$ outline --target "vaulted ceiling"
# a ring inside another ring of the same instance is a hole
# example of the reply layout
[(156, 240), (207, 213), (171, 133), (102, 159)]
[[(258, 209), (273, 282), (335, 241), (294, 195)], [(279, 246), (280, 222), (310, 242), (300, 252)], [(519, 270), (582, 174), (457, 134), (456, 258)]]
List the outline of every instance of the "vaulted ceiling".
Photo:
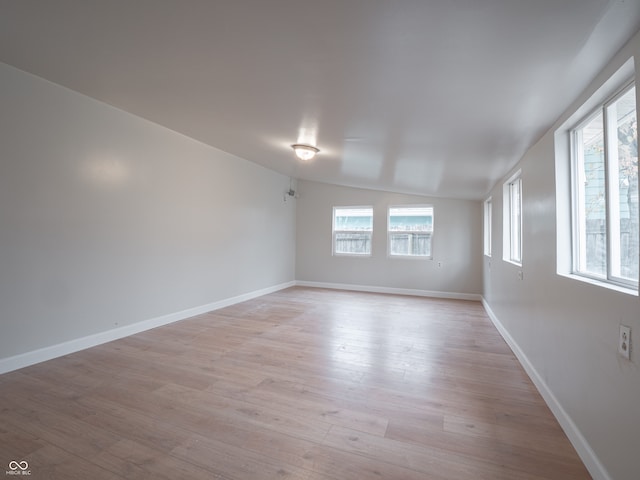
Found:
[[(481, 199), (571, 104), (610, 58), (640, 26), (640, 3), (636, 0), (91, 0), (0, 0), (0, 61), (105, 102), (213, 146), (292, 177), (381, 190), (460, 198)], [(294, 157), (290, 145), (299, 141), (316, 144), (322, 153), (305, 164)]]

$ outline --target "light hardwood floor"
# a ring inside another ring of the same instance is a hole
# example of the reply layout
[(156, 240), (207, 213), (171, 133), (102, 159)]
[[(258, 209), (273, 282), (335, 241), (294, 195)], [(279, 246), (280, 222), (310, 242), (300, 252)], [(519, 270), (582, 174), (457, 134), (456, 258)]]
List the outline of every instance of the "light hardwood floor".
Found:
[(0, 376), (0, 474), (11, 461), (27, 460), (33, 479), (211, 479), (244, 480), (293, 479), (324, 480), (414, 479), (497, 480), (563, 480), (591, 478), (538, 393), (478, 302), (471, 302), (314, 289), (292, 288)]

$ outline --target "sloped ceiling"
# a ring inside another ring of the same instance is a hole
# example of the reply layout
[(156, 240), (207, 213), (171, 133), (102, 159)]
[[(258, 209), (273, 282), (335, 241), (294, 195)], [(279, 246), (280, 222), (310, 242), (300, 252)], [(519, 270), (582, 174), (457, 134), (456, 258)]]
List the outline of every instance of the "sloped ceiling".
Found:
[[(215, 147), (293, 177), (364, 188), (458, 198), (481, 199), (576, 98), (605, 63), (640, 26), (640, 1), (591, 0), (150, 0), (0, 0), (0, 57), (1, 61), (150, 120)], [(296, 159), (289, 145), (298, 141), (315, 143), (322, 152), (307, 164)]]

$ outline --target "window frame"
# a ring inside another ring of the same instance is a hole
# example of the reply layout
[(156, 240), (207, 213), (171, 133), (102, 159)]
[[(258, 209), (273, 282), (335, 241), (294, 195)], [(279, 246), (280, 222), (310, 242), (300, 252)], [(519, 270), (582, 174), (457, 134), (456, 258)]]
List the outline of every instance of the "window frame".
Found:
[[(522, 171), (518, 169), (503, 185), (503, 260), (518, 266), (522, 266), (523, 262), (523, 211), (522, 206), (523, 192)], [(514, 188), (517, 184), (518, 191), (517, 202), (517, 218), (515, 218), (514, 199)]]
[[(368, 205), (360, 206), (334, 206), (332, 210), (332, 256), (363, 258), (370, 258), (373, 253), (373, 243), (374, 221), (374, 211), (373, 206)], [(340, 210), (364, 210), (366, 209), (371, 211), (371, 230), (336, 230), (336, 213)], [(336, 249), (337, 233), (350, 233), (354, 234), (369, 233), (369, 243), (370, 247), (368, 252), (363, 253), (343, 252), (338, 252)]]
[[(403, 205), (389, 205), (387, 209), (387, 257), (397, 259), (432, 260), (433, 258), (433, 242), (435, 218), (435, 209), (433, 204), (405, 204)], [(431, 230), (427, 232), (406, 230), (406, 231), (391, 230), (391, 213), (392, 209), (430, 209), (431, 225)], [(392, 241), (390, 237), (394, 234), (403, 234), (412, 235), (416, 233), (429, 233), (429, 255), (401, 254), (392, 253), (391, 248)]]
[[(618, 179), (618, 173), (612, 174), (612, 169), (618, 165), (617, 157), (613, 162), (610, 155), (611, 143), (615, 141), (617, 127), (613, 127), (613, 135), (611, 134), (613, 122), (609, 115), (610, 107), (630, 91), (635, 88), (636, 123), (637, 121), (637, 87), (635, 79), (630, 79), (599, 103), (568, 129), (570, 155), (570, 198), (571, 206), (570, 210), (571, 220), (571, 274), (609, 286), (622, 287), (638, 292), (638, 281), (615, 275), (613, 269), (614, 241), (620, 241), (615, 239), (615, 233), (619, 233), (620, 202), (618, 185), (613, 185)], [(598, 116), (602, 116), (602, 140), (604, 149), (603, 156), (605, 231), (606, 238), (605, 243), (606, 252), (605, 257), (605, 275), (600, 275), (581, 269), (581, 265), (586, 263), (586, 246), (581, 248), (582, 239), (583, 217), (584, 189), (580, 185), (583, 181), (584, 173), (580, 171), (584, 161), (584, 155), (579, 135), (582, 130)]]

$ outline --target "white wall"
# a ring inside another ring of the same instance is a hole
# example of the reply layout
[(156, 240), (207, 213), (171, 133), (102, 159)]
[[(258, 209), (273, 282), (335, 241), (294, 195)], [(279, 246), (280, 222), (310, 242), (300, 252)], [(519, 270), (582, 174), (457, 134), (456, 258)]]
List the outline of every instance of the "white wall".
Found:
[[(640, 37), (636, 36), (604, 70), (600, 76), (565, 115), (523, 158), (518, 167), (522, 169), (523, 193), (523, 280), (518, 280), (518, 267), (502, 261), (502, 183), (496, 185), (492, 192), (493, 204), (493, 259), (484, 258), (484, 297), (495, 318), (506, 330), (519, 354), (571, 436), (595, 478), (608, 478), (618, 480), (637, 480), (640, 476), (640, 304), (639, 297), (607, 289), (556, 274), (556, 214), (564, 212), (567, 198), (556, 198), (554, 142), (554, 132), (575, 109), (588, 99), (628, 58), (635, 54), (636, 66), (640, 65)], [(635, 346), (631, 363), (617, 356), (618, 324), (632, 326), (632, 342)], [(561, 216), (561, 230), (566, 216)]]
[[(296, 277), (297, 281), (390, 288), (447, 294), (479, 294), (481, 290), (482, 271), (481, 260), (481, 227), (482, 207), (481, 202), (424, 197), (337, 186), (307, 181), (298, 181), (299, 197), (297, 201)], [(387, 207), (404, 204), (432, 204), (434, 208), (433, 260), (387, 258), (386, 238)], [(363, 258), (339, 256), (332, 256), (332, 215), (334, 206), (356, 206), (369, 205), (374, 207), (374, 228), (371, 257)], [(438, 268), (437, 263), (442, 262), (442, 267)]]
[(212, 303), (294, 281), (295, 203), (282, 201), (290, 180), (286, 177), (79, 94), (0, 63), (0, 360), (24, 353)]

